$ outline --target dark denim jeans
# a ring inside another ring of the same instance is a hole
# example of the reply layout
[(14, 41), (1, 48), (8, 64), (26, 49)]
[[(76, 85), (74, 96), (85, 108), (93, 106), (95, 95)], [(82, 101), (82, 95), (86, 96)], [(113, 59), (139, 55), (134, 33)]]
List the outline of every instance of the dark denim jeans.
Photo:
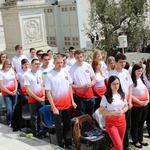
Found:
[(77, 105), (77, 115), (80, 116), (84, 114), (89, 114), (91, 117), (94, 112), (95, 100), (94, 98), (82, 98), (77, 96), (76, 100), (75, 101)]
[(14, 109), (17, 102), (17, 100), (18, 94), (17, 94), (13, 96), (10, 95), (4, 96), (3, 96), (6, 107), (7, 113), (6, 115), (7, 119), (7, 124), (10, 125), (11, 125), (12, 122), (12, 118)]

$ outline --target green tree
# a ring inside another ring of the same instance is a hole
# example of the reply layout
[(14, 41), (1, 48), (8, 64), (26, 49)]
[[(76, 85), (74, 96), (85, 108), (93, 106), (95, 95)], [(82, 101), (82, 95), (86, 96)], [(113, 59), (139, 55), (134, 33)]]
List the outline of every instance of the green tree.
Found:
[(145, 15), (148, 9), (147, 0), (89, 0), (91, 5), (90, 9), (89, 18), (90, 18), (89, 22), (90, 30), (95, 31), (96, 31), (103, 37), (104, 37), (105, 48), (107, 52), (111, 52), (114, 43), (117, 42), (118, 32), (122, 32), (126, 34), (128, 39), (128, 45), (132, 46), (132, 50), (136, 51), (138, 46), (138, 49), (142, 38), (144, 37), (143, 33), (148, 33), (148, 31), (145, 23), (146, 15)]

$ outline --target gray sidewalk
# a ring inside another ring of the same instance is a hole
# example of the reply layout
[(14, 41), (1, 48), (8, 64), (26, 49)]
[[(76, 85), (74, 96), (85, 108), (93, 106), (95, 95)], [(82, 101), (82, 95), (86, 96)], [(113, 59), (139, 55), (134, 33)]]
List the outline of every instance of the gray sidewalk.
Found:
[(25, 137), (20, 137), (21, 132), (20, 131), (14, 132), (12, 132), (12, 128), (9, 127), (5, 125), (1, 124), (0, 125), (0, 150), (61, 150), (59, 149), (61, 148), (56, 145), (50, 144), (50, 143), (43, 140), (38, 139), (33, 137), (29, 138)]

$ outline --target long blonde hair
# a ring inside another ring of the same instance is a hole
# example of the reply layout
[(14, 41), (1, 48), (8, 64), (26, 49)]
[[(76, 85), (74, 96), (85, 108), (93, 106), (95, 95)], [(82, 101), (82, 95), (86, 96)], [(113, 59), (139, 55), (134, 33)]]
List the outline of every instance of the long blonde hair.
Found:
[(4, 70), (6, 65), (9, 63), (11, 63), (12, 64), (10, 59), (6, 59), (3, 64), (2, 69), (3, 70)]

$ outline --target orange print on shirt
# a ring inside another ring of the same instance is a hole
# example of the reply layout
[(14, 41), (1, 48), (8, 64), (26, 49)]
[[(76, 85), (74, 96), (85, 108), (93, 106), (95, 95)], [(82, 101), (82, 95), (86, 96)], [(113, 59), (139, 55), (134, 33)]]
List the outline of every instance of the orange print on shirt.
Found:
[(124, 78), (127, 80), (125, 81), (128, 81), (128, 77)]
[(89, 73), (89, 70), (85, 70), (86, 73)]

